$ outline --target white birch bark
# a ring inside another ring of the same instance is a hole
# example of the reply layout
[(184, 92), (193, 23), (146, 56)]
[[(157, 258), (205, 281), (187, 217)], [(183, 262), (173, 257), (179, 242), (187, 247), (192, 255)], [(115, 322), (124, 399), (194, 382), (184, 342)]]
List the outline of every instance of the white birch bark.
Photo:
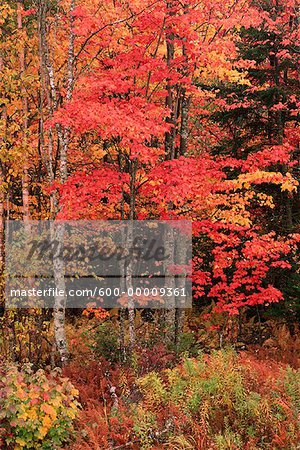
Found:
[[(54, 279), (56, 291), (62, 291), (66, 294), (62, 296), (56, 295), (54, 299), (54, 329), (56, 346), (59, 353), (62, 366), (68, 361), (68, 350), (67, 339), (65, 329), (65, 313), (67, 297), (66, 293), (65, 272), (64, 261), (62, 256), (63, 252), (65, 228), (63, 223), (53, 223), (51, 232), (52, 238), (58, 242), (58, 247), (53, 259)], [(39, 0), (39, 22), (41, 70), (46, 69), (49, 85), (51, 102), (49, 108), (51, 113), (57, 109), (58, 105), (54, 67), (51, 61), (46, 32), (46, 17), (47, 5), (46, 0)], [(67, 65), (67, 88), (66, 101), (71, 100), (74, 84), (74, 46), (75, 36), (73, 30), (73, 11), (75, 7), (75, 0), (71, 0), (69, 15), (69, 45)], [(57, 124), (55, 128), (57, 133), (60, 147), (59, 166), (59, 177), (61, 184), (66, 181), (68, 174), (68, 160), (69, 130), (64, 128)], [(48, 174), (50, 182), (54, 181), (53, 158), (53, 145), (52, 130), (50, 130), (48, 142), (48, 160), (47, 164)], [(51, 199), (52, 216), (55, 218), (58, 211), (58, 199), (54, 192)]]

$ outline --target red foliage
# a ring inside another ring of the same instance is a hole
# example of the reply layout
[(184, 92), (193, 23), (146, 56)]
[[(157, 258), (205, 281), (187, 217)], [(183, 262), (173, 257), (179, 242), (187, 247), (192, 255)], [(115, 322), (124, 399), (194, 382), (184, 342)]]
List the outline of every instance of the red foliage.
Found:
[[(70, 128), (76, 136), (89, 136), (89, 151), (96, 156), (86, 170), (75, 171), (60, 189), (61, 218), (74, 219), (117, 219), (133, 217), (139, 220), (150, 219), (187, 219), (193, 221), (195, 242), (208, 243), (204, 252), (201, 246), (195, 251), (194, 270), (195, 296), (199, 297), (205, 293), (216, 302), (218, 309), (234, 314), (242, 307), (277, 302), (284, 297), (270, 278), (270, 270), (285, 270), (290, 268), (294, 247), (291, 239), (283, 239), (271, 232), (261, 218), (267, 208), (274, 209), (273, 196), (265, 194), (264, 185), (291, 196), (298, 186), (290, 172), (277, 170), (278, 165), (293, 167), (293, 147), (298, 138), (292, 125), (280, 143), (261, 145), (255, 153), (239, 148), (236, 155), (216, 156), (211, 154), (209, 144), (199, 144), (202, 138), (198, 116), (203, 116), (208, 131), (202, 139), (207, 140), (207, 135), (219, 133), (225, 138), (226, 132), (209, 122), (212, 108), (225, 112), (255, 107), (255, 102), (250, 96), (261, 88), (244, 71), (246, 67), (253, 69), (254, 61), (233, 61), (238, 55), (234, 39), (237, 29), (256, 26), (283, 34), (287, 33), (285, 20), (295, 1), (289, 0), (275, 21), (272, 7), (269, 13), (250, 8), (243, 2), (205, 0), (203, 5), (194, 0), (183, 6), (181, 2), (146, 4), (142, 11), (136, 3), (129, 12), (130, 34), (122, 20), (105, 25), (105, 19), (87, 7), (75, 9), (75, 29), (80, 41), (98, 28), (103, 31), (84, 48), (87, 53), (98, 43), (103, 56), (96, 60), (90, 72), (79, 79), (71, 100), (56, 112), (50, 124), (59, 123)], [(210, 86), (214, 79), (245, 84), (244, 99), (233, 93), (224, 98), (218, 98), (218, 92), (201, 86)], [(188, 118), (189, 144), (183, 153), (180, 149), (182, 118), (176, 109), (187, 99), (189, 104)], [(128, 13), (127, 8), (115, 3), (112, 14), (122, 17)], [(292, 95), (287, 101), (291, 110), (297, 109), (297, 99)], [(173, 136), (173, 154), (168, 154), (167, 136)], [(285, 44), (287, 53), (296, 36), (293, 32)], [(277, 102), (274, 113), (288, 106), (283, 103)], [(111, 33), (122, 34), (122, 39), (110, 39)], [(284, 61), (289, 55), (285, 53), (277, 56)], [(252, 140), (260, 142), (261, 136), (252, 136)]]

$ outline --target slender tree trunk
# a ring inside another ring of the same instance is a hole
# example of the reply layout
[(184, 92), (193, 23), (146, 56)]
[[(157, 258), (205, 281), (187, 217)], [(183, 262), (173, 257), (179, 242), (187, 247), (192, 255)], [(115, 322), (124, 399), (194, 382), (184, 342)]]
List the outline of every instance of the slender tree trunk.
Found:
[(181, 116), (180, 137), (180, 143), (179, 152), (180, 156), (186, 155), (187, 149), (189, 132), (188, 123), (189, 116), (190, 98), (187, 97), (185, 89), (182, 94), (181, 109)]
[[(189, 125), (189, 110), (190, 106), (191, 98), (187, 96), (186, 89), (182, 89), (181, 114), (180, 139), (179, 152), (180, 156), (184, 156), (186, 154), (188, 147)], [(178, 347), (179, 336), (182, 331), (184, 323), (185, 316), (185, 312), (184, 305), (180, 304), (176, 310), (175, 321), (175, 344), (177, 349)], [(185, 241), (186, 240), (182, 239), (178, 242), (177, 255), (176, 261), (180, 264), (184, 264), (185, 262), (186, 252)], [(182, 49), (182, 54), (185, 59), (184, 71), (184, 75), (187, 76), (188, 74), (188, 57), (185, 44), (183, 42)], [(184, 278), (177, 278), (177, 288), (179, 289), (179, 293), (185, 287), (186, 279)], [(180, 300), (183, 299), (179, 296)]]
[(4, 269), (4, 241), (5, 219), (5, 197), (4, 182), (4, 178), (2, 168), (0, 164), (0, 277), (1, 295), (0, 297), (2, 298), (3, 289), (2, 288), (2, 280)]
[(53, 258), (54, 280), (57, 291), (64, 292), (63, 296), (56, 295), (54, 301), (54, 330), (56, 346), (60, 356), (61, 364), (64, 365), (68, 362), (68, 348), (65, 330), (65, 312), (67, 297), (66, 293), (65, 272), (64, 258), (61, 256), (64, 244), (65, 227), (63, 223), (58, 223), (55, 221), (51, 223), (52, 229), (52, 239), (59, 243), (58, 244), (56, 252)]
[[(119, 337), (121, 354), (124, 361), (126, 361), (126, 352), (125, 337), (126, 333), (125, 314), (125, 309), (122, 308), (119, 313), (120, 325), (120, 332)], [(120, 259), (120, 289), (121, 292), (126, 292), (126, 288), (125, 269), (124, 260)], [(124, 212), (125, 199), (124, 190), (122, 191), (121, 210), (121, 220), (125, 220), (125, 210)], [(120, 171), (123, 172), (122, 155), (120, 154), (118, 158)], [(125, 242), (126, 238), (125, 234), (122, 228), (122, 242)]]
[[(71, 0), (70, 10), (69, 15), (69, 47), (68, 51), (67, 72), (67, 88), (66, 99), (67, 101), (71, 100), (74, 86), (74, 45), (75, 37), (73, 29), (73, 24), (74, 20), (73, 15), (73, 11), (75, 7), (75, 0)], [(63, 184), (66, 180), (68, 175), (67, 162), (67, 155), (68, 151), (70, 130), (67, 128), (60, 130), (61, 147), (60, 160), (60, 180)]]
[[(55, 339), (63, 366), (68, 360), (68, 349), (67, 340), (65, 332), (65, 311), (67, 298), (66, 293), (66, 286), (64, 274), (65, 272), (64, 261), (62, 257), (59, 257), (54, 260), (54, 270), (55, 284), (58, 289), (65, 292), (65, 296), (61, 297), (59, 296), (55, 297), (54, 314), (54, 323)], [(70, 27), (69, 30), (69, 44), (67, 68), (67, 100), (71, 100), (73, 91), (74, 79), (73, 67), (74, 65), (74, 43), (73, 20), (73, 12), (75, 5), (75, 0), (72, 0), (70, 5), (69, 20)], [(67, 162), (69, 141), (69, 129), (59, 129), (60, 145), (60, 182), (63, 183), (66, 181), (68, 174)], [(56, 225), (56, 238), (59, 243), (59, 248), (63, 248), (64, 242), (65, 227), (63, 223)]]
[[(172, 295), (167, 297), (168, 304), (166, 309), (164, 311), (164, 317), (165, 335), (167, 344), (172, 345), (175, 343), (175, 298), (173, 293), (175, 288), (175, 280), (171, 275), (168, 268), (174, 264), (174, 235), (172, 227), (169, 228), (166, 226), (164, 241), (166, 252), (169, 256), (165, 263), (165, 276), (166, 274), (165, 284), (166, 288), (171, 290)], [(176, 94), (176, 88), (168, 78), (166, 89), (167, 90), (166, 105), (170, 111), (170, 117), (166, 120), (171, 126), (169, 131), (165, 134), (165, 158), (171, 160), (176, 157), (175, 149), (176, 129), (179, 110), (179, 101), (180, 95), (177, 87), (177, 97)], [(174, 44), (174, 33), (172, 30), (172, 25), (171, 20), (174, 15), (174, 6), (173, 2), (167, 0), (166, 7), (167, 5), (166, 36), (166, 50), (167, 64), (171, 74), (172, 72), (172, 65), (174, 58), (175, 49)]]
[[(133, 262), (132, 257), (130, 254), (129, 261), (126, 267), (126, 286), (128, 297), (128, 304), (129, 326), (129, 331), (130, 349), (133, 353), (135, 346), (136, 339), (135, 332), (135, 311), (133, 295), (131, 295), (133, 291)], [(135, 185), (136, 181), (136, 177), (137, 161), (133, 159), (130, 163), (130, 197), (129, 224), (127, 230), (127, 237), (126, 242), (127, 248), (129, 252), (133, 245), (133, 226), (132, 222), (135, 218), (136, 187)]]
[(3, 169), (2, 162), (0, 162), (0, 300), (2, 301), (4, 298), (4, 293), (5, 289), (4, 284), (4, 280), (5, 258), (5, 245), (4, 247), (5, 239), (5, 183), (4, 185), (5, 179)]
[[(48, 47), (46, 25), (46, 18), (47, 4), (46, 0), (39, 0), (39, 45), (41, 74), (46, 73), (49, 84), (50, 96), (48, 96), (48, 105), (50, 116), (58, 107), (58, 96), (56, 90), (55, 76), (53, 64), (51, 63), (50, 54)], [(68, 360), (68, 348), (65, 330), (65, 311), (67, 298), (65, 294), (64, 296), (55, 296), (54, 301), (54, 323), (55, 341), (60, 357), (63, 366)], [(57, 240), (58, 244), (58, 248), (53, 260), (54, 274), (54, 281), (58, 291), (62, 291), (66, 293), (66, 286), (64, 274), (65, 271), (63, 258), (59, 256), (64, 245), (64, 240), (65, 228), (63, 223), (53, 223), (51, 233), (53, 238)], [(67, 66), (67, 86), (66, 101), (71, 100), (74, 86), (74, 45), (75, 37), (73, 29), (73, 11), (75, 7), (75, 0), (71, 0), (69, 15), (69, 44)], [(58, 137), (60, 156), (59, 154), (59, 179), (61, 183), (65, 182), (68, 176), (68, 152), (70, 131), (58, 125), (55, 127)], [(55, 180), (55, 173), (53, 165), (53, 128), (48, 131), (48, 156), (46, 165), (50, 184)], [(50, 199), (51, 218), (55, 219), (58, 212), (58, 200), (57, 193), (53, 192)], [(47, 77), (42, 76), (42, 82)], [(43, 110), (43, 105), (41, 105), (41, 110)]]
[[(4, 184), (5, 180), (4, 174), (3, 165), (2, 161), (0, 161), (0, 282), (1, 296), (0, 294), (1, 301), (4, 296), (4, 287), (2, 283), (4, 271), (4, 265), (5, 261), (4, 260), (5, 256), (4, 249), (5, 251), (4, 245), (5, 235), (4, 237), (5, 227), (5, 188)], [(6, 126), (6, 106), (4, 106), (2, 110), (1, 119), (3, 126), (3, 136), (5, 136)], [(4, 65), (2, 56), (0, 53), (0, 73), (3, 71)], [(1, 143), (1, 146), (4, 150), (5, 142)]]
[(20, 69), (21, 79), (21, 86), (23, 123), (23, 137), (24, 159), (23, 165), (22, 188), (23, 212), (23, 218), (25, 223), (29, 223), (30, 219), (29, 182), (29, 176), (27, 148), (28, 121), (28, 101), (26, 91), (24, 86), (25, 66), (25, 49), (24, 38), (22, 35), (23, 28), (22, 19), (22, 13), (24, 9), (24, 5), (23, 0), (17, 2), (17, 18), (18, 28), (20, 36), (20, 40), (23, 44), (20, 49), (19, 58)]
[[(181, 109), (180, 113), (181, 115), (180, 134), (179, 155), (182, 156), (186, 154), (188, 141), (189, 129), (188, 118), (189, 120), (189, 111), (191, 99), (190, 96), (187, 95), (186, 88), (183, 88), (181, 95)], [(183, 37), (184, 41), (182, 44), (182, 55), (184, 59), (183, 70), (183, 75), (187, 77), (189, 72), (188, 61), (188, 56), (185, 42), (187, 37)], [(184, 4), (185, 14), (187, 13), (188, 5)]]
[[(53, 135), (53, 127), (49, 127), (47, 131), (44, 128), (44, 112), (45, 102), (47, 105), (47, 112), (50, 117), (57, 107), (57, 103), (55, 83), (53, 76), (53, 69), (49, 59), (49, 53), (47, 40), (46, 21), (46, 13), (47, 7), (44, 0), (39, 0), (38, 17), (39, 52), (40, 70), (40, 103), (39, 107), (40, 121), (40, 136), (42, 157), (47, 171), (49, 185), (51, 185), (55, 178), (55, 171), (53, 166), (54, 162)], [(54, 220), (57, 212), (58, 204), (57, 193), (53, 190), (50, 195), (50, 219)]]
[[(133, 264), (132, 257), (130, 257), (126, 269), (126, 290), (128, 294), (128, 307), (129, 329), (129, 336), (130, 350), (132, 354), (134, 352), (136, 339), (135, 332), (135, 308), (133, 294), (132, 296), (133, 290)], [(133, 225), (130, 220), (127, 230), (127, 236), (126, 243), (128, 249), (131, 249), (133, 244)]]
[[(125, 335), (125, 310), (122, 308), (119, 313), (120, 327), (119, 337), (120, 347), (122, 358), (125, 362), (126, 358), (126, 354)], [(125, 270), (124, 261), (120, 259), (119, 265), (120, 263), (120, 292), (126, 292), (126, 287)], [(125, 242), (126, 238), (125, 234), (122, 229), (122, 242)]]
[[(171, 114), (167, 122), (171, 124), (171, 130), (165, 134), (165, 155), (166, 159), (175, 159), (176, 157), (185, 155), (187, 151), (188, 145), (189, 128), (188, 124), (189, 120), (189, 110), (191, 100), (184, 87), (172, 85), (171, 81), (167, 79), (167, 92), (166, 105), (170, 110)], [(184, 308), (176, 309), (175, 298), (173, 294), (173, 297), (168, 298), (173, 307), (166, 310), (164, 315), (167, 328), (167, 341), (176, 344), (184, 321)], [(171, 71), (174, 58), (174, 41), (175, 37), (170, 24), (172, 17), (175, 13), (173, 3), (167, 1), (167, 18), (166, 25), (167, 29), (166, 36), (167, 64)], [(165, 238), (166, 253), (170, 254), (170, 259), (166, 265), (173, 265), (175, 260), (174, 247), (174, 234), (173, 230), (167, 230)], [(185, 61), (182, 73), (184, 76), (188, 76), (188, 58), (184, 42), (182, 45), (182, 55)], [(176, 283), (174, 278), (167, 278), (167, 286), (174, 290)], [(177, 287), (183, 287), (185, 280), (180, 278)], [(179, 132), (179, 146), (175, 149), (176, 137)], [(179, 129), (176, 128), (179, 121)], [(185, 3), (184, 8), (188, 8)], [(184, 253), (184, 248), (180, 250)]]
[[(166, 89), (167, 90), (166, 105), (170, 111), (170, 115), (167, 119), (167, 123), (171, 125), (170, 131), (166, 132), (165, 137), (165, 143), (166, 159), (174, 159), (175, 155), (175, 145), (176, 123), (176, 115), (174, 101), (174, 91), (172, 83), (170, 79), (168, 79)], [(166, 38), (167, 60), (167, 64), (170, 71), (172, 67), (172, 63), (174, 59), (174, 33), (170, 30), (167, 29)], [(174, 15), (173, 8), (173, 3), (167, 1), (167, 10), (169, 19)], [(169, 21), (167, 21), (166, 26), (169, 27), (170, 25)]]
[[(179, 337), (183, 329), (184, 322), (185, 318), (185, 302), (186, 300), (184, 296), (179, 295), (179, 301), (177, 305), (175, 317), (175, 343), (176, 349), (178, 349)], [(180, 265), (185, 265), (186, 261), (186, 255), (187, 251), (186, 246), (186, 242), (184, 238), (178, 240), (177, 244), (176, 253), (176, 263)], [(176, 278), (176, 287), (181, 294), (186, 287), (186, 280), (185, 275), (183, 272), (181, 277)]]
[(165, 251), (168, 258), (165, 262), (165, 287), (167, 291), (171, 293), (171, 295), (167, 294), (167, 301), (168, 303), (164, 312), (165, 320), (165, 333), (166, 341), (168, 345), (175, 345), (175, 314), (176, 310), (175, 297), (174, 291), (176, 286), (175, 283), (175, 279), (170, 269), (174, 264), (174, 259), (175, 255), (174, 250), (174, 231), (171, 224), (170, 228), (166, 223), (165, 227), (164, 240)]

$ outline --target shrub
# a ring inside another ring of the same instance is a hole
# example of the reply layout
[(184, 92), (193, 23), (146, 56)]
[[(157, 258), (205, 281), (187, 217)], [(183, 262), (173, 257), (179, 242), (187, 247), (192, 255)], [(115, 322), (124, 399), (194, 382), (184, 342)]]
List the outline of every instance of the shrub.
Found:
[(98, 356), (103, 357), (107, 360), (111, 362), (117, 362), (121, 360), (121, 353), (118, 333), (116, 329), (111, 326), (111, 324), (106, 323), (102, 323), (96, 328), (94, 335), (94, 340), (93, 349)]
[[(138, 377), (132, 368), (126, 367), (122, 370), (104, 361), (83, 367), (69, 365), (67, 373), (79, 389), (81, 401), (84, 408), (79, 416), (77, 440), (70, 448), (77, 450), (104, 450), (111, 447), (143, 450), (147, 449), (200, 450), (295, 450), (299, 448), (300, 436), (300, 372), (271, 361), (264, 362), (245, 352), (238, 355), (232, 350), (215, 351), (209, 355), (200, 354), (197, 358), (184, 358), (179, 365), (152, 371)], [(116, 386), (119, 403), (117, 411), (112, 408), (113, 402), (110, 396), (110, 385)]]
[(79, 404), (76, 399), (78, 392), (67, 378), (61, 378), (55, 369), (49, 376), (43, 369), (33, 372), (30, 365), (25, 366), (21, 372), (15, 365), (10, 365), (3, 368), (0, 386), (0, 432), (3, 444), (1, 448), (12, 445), (15, 450), (39, 449), (50, 450), (61, 448), (61, 445), (69, 441), (72, 435), (74, 419), (78, 416)]
[[(183, 437), (186, 442), (195, 442), (195, 448), (204, 450), (208, 448), (221, 450), (238, 449), (256, 450), (261, 449), (296, 449), (300, 439), (300, 425), (299, 421), (300, 405), (300, 373), (290, 368), (283, 369), (273, 373), (272, 368), (258, 362), (253, 367), (250, 360), (240, 358), (232, 351), (215, 351), (210, 356), (202, 355), (197, 359), (187, 358), (176, 368), (158, 373), (154, 371), (137, 380), (144, 399), (139, 404), (134, 429), (144, 449), (151, 449), (160, 442), (169, 448), (180, 448), (175, 442), (182, 441)], [(139, 417), (145, 418), (142, 422)]]

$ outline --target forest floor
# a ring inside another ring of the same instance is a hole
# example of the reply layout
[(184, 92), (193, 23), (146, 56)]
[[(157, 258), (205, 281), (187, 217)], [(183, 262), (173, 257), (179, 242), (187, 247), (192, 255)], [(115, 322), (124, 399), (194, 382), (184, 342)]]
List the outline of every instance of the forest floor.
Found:
[(220, 330), (213, 329), (205, 338), (211, 342), (210, 348), (199, 348), (190, 342), (179, 356), (158, 342), (153, 342), (149, 333), (150, 327), (146, 324), (141, 332), (148, 339), (147, 344), (140, 338), (134, 357), (126, 362), (117, 361), (113, 354), (113, 344), (108, 354), (109, 342), (105, 345), (106, 355), (101, 354), (104, 347), (91, 347), (75, 338), (73, 360), (64, 371), (79, 391), (79, 398), (82, 408), (77, 426), (76, 441), (69, 447), (73, 450), (94, 449), (197, 449), (201, 450), (218, 449), (222, 450), (239, 449), (297, 449), (300, 441), (299, 411), (300, 405), (300, 338), (294, 333), (298, 326), (296, 322), (292, 327), (272, 320), (262, 326), (262, 342), (248, 342), (224, 343), (224, 349), (213, 348), (220, 338)]

